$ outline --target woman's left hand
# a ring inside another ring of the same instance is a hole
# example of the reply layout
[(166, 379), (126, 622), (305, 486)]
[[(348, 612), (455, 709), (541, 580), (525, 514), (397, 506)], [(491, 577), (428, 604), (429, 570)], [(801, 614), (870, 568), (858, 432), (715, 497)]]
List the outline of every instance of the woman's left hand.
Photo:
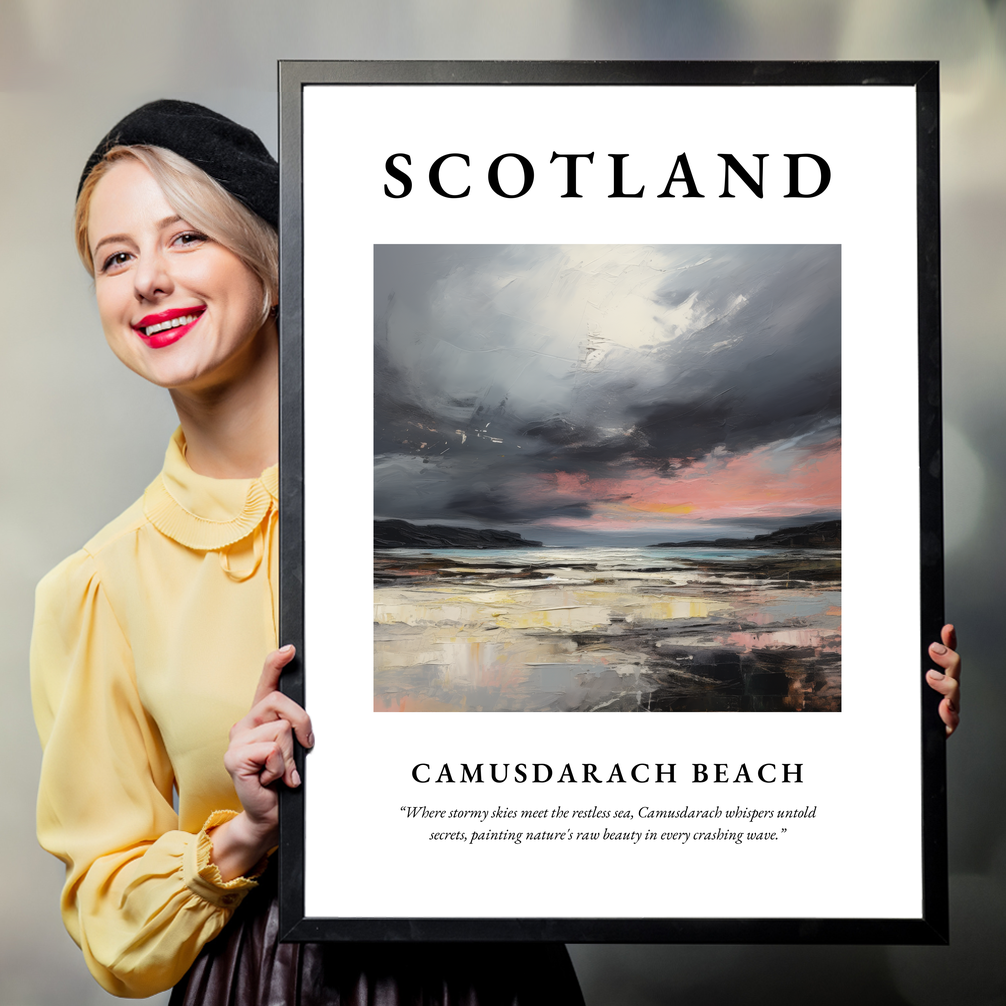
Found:
[(941, 642), (930, 644), (929, 653), (932, 660), (943, 668), (942, 672), (935, 669), (928, 670), (926, 677), (929, 686), (944, 696), (939, 706), (939, 714), (946, 727), (946, 736), (950, 736), (958, 726), (960, 717), (960, 684), (961, 662), (960, 655), (956, 652), (957, 640), (954, 626), (949, 624), (944, 626), (941, 632)]
[(313, 746), (314, 740), (310, 718), (304, 709), (279, 690), (279, 680), (284, 668), (296, 654), (293, 646), (286, 646), (267, 655), (250, 712), (232, 727), (224, 763), (243, 809), (241, 813), (208, 832), (212, 845), (211, 859), (225, 881), (244, 874), (277, 844), (279, 824), (277, 784), (281, 781), (288, 787), (295, 788), (302, 784), (294, 759), (294, 735), (307, 748)]

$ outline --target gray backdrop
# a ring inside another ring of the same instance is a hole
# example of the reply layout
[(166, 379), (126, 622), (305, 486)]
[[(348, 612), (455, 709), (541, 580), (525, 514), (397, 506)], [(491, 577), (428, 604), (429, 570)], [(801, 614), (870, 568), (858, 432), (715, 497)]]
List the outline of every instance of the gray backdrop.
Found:
[[(832, 1003), (989, 1004), (1006, 1002), (1006, 782), (1003, 729), (1006, 690), (997, 645), (1003, 589), (1004, 401), (999, 387), (1006, 353), (1000, 333), (1006, 274), (1006, 4), (990, 0), (373, 0), (296, 0), (4, 0), (0, 5), (0, 180), (2, 322), (0, 502), (3, 590), (0, 673), (10, 710), (0, 731), (4, 820), (0, 836), (0, 1005), (104, 1003), (61, 924), (57, 904), (62, 868), (36, 847), (32, 817), (40, 749), (30, 715), (27, 662), (33, 586), (43, 573), (134, 500), (158, 470), (174, 417), (166, 395), (128, 373), (105, 348), (87, 276), (76, 260), (71, 238), (72, 203), (79, 171), (96, 141), (122, 114), (146, 100), (169, 96), (201, 101), (255, 128), (275, 150), (277, 58), (494, 58), (941, 59), (943, 77), (943, 247), (948, 567), (948, 617), (959, 625), (967, 662), (963, 728), (949, 747), (952, 948), (573, 947), (589, 1006), (660, 1004)], [(796, 856), (782, 883), (807, 883), (824, 864), (808, 848)]]

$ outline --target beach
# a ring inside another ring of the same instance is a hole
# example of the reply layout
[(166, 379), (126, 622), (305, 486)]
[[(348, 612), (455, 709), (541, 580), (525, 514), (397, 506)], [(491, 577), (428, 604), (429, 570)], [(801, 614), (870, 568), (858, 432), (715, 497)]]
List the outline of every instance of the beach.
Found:
[(841, 707), (841, 600), (840, 551), (819, 549), (629, 548), (392, 549), (375, 551), (374, 708), (380, 711), (739, 711), (838, 711)]

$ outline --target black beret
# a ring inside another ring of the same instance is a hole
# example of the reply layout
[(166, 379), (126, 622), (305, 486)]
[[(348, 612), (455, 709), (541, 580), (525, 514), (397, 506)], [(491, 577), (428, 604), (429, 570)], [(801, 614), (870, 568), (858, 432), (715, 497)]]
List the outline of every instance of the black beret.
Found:
[(279, 217), (279, 166), (255, 133), (228, 118), (198, 104), (174, 99), (161, 99), (144, 105), (127, 115), (109, 131), (89, 158), (79, 182), (78, 196), (89, 173), (113, 146), (147, 145), (167, 148), (198, 166), (252, 211), (276, 228)]

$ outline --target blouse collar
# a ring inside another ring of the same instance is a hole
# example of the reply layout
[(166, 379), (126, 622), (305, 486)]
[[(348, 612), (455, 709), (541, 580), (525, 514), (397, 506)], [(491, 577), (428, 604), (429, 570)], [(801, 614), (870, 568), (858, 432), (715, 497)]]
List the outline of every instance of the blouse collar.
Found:
[(169, 442), (162, 471), (144, 492), (143, 505), (145, 515), (159, 531), (186, 547), (200, 551), (212, 551), (225, 548), (246, 537), (258, 527), (270, 509), (276, 510), (278, 499), (278, 465), (267, 468), (258, 479), (217, 479), (195, 473), (185, 459), (185, 442), (180, 426)]

